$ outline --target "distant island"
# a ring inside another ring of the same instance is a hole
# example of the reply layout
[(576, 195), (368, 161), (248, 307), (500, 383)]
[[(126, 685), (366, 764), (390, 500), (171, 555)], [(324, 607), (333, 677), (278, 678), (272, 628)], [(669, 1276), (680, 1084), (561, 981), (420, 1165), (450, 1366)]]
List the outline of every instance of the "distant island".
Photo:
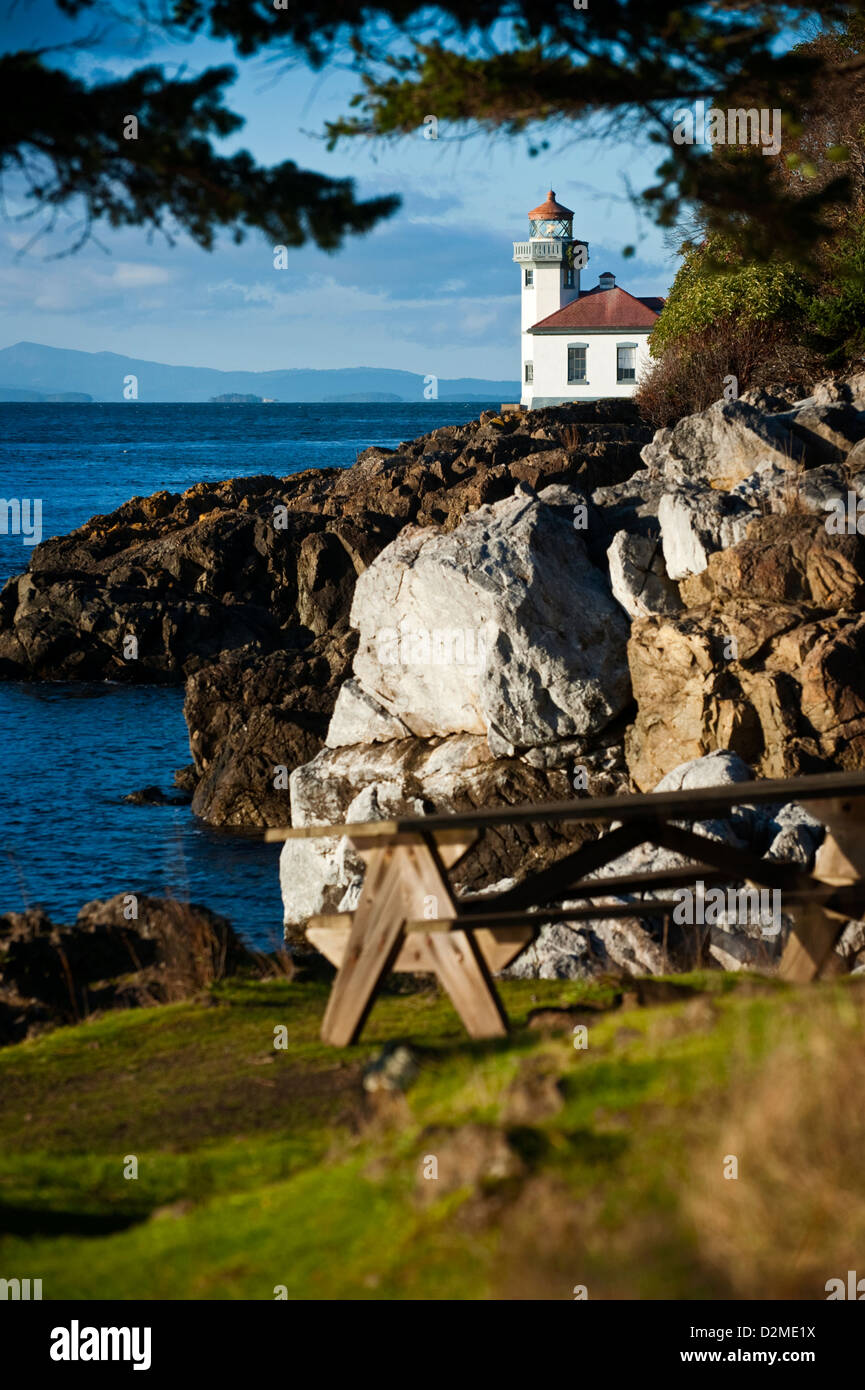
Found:
[(249, 404), (274, 403), (272, 398), (267, 398), (248, 393), (240, 393), (232, 392), (210, 397), (210, 403)]
[[(493, 404), (519, 399), (521, 389), (517, 379), (449, 378), (391, 368), (363, 367), (320, 369), (301, 367), (263, 371), (230, 371), (194, 366), (171, 365), (108, 352), (86, 352), (21, 341), (0, 351), (0, 381), (9, 385), (0, 399), (36, 400), (49, 399), (108, 402), (134, 400), (145, 403), (423, 403), (434, 409), (436, 402), (483, 402)], [(130, 385), (130, 378), (134, 378), (134, 394), (124, 395)]]
[(93, 396), (85, 393), (72, 391), (68, 392), (46, 393), (26, 389), (6, 387), (0, 387), (0, 403), (13, 403), (17, 402), (32, 403), (93, 403)]

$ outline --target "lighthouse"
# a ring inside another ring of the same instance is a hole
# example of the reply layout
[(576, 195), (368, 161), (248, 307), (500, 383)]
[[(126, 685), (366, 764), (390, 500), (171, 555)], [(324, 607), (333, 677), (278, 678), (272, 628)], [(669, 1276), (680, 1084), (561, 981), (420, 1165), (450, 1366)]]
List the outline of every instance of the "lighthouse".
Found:
[(581, 284), (581, 275), (589, 261), (587, 241), (573, 235), (573, 211), (560, 203), (551, 189), (545, 201), (529, 212), (529, 239), (515, 242), (513, 259), (519, 267), (521, 290), (521, 405), (530, 408), (615, 396), (632, 396), (649, 360), (648, 337), (664, 303), (660, 297), (635, 297), (620, 287), (611, 271), (602, 273), (596, 287), (586, 290)]

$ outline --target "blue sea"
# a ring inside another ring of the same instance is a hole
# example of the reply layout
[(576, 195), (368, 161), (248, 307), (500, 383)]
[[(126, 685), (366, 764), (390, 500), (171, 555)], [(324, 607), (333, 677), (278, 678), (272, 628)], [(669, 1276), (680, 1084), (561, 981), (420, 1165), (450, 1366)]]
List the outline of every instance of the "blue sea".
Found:
[[(281, 941), (281, 907), (278, 884), (278, 846), (264, 846), (259, 834), (242, 835), (208, 829), (186, 807), (125, 805), (125, 794), (154, 784), (171, 793), (173, 770), (191, 761), (182, 709), (183, 687), (133, 687), (110, 684), (0, 683), (0, 913), (39, 905), (56, 921), (72, 922), (83, 903), (123, 892), (171, 895), (203, 904), (227, 916), (246, 939), (266, 950)], [(139, 403), (79, 405), (0, 404), (0, 498), (42, 499), (42, 538), (66, 533), (96, 514), (109, 512), (130, 498), (164, 490), (179, 492), (199, 482), (259, 474), (284, 476), (312, 467), (349, 467), (368, 445), (393, 446), (445, 424), (465, 423), (496, 402), (404, 404), (164, 405)], [(26, 568), (31, 551), (21, 535), (0, 535), (0, 583)]]

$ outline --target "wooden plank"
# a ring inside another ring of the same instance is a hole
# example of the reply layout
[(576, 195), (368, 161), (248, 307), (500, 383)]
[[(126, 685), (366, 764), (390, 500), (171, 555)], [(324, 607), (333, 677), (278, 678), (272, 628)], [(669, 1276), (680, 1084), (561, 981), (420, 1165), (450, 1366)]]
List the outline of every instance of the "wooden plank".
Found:
[[(427, 837), (414, 833), (387, 834), (375, 841), (375, 847), (410, 846), (426, 845), (428, 838), (435, 841), (437, 853), (444, 869), (448, 869), (458, 862), (480, 837), (480, 831), (454, 830), (435, 832), (434, 836)], [(352, 835), (348, 837), (352, 846), (361, 857), (370, 849), (370, 843)]]
[(507, 1036), (507, 1018), (489, 971), (479, 948), (466, 932), (452, 932), (428, 936), (429, 947), (436, 962), (437, 972), (470, 1036), (478, 1039)]
[[(338, 969), (342, 966), (350, 935), (352, 914), (334, 914), (332, 918), (321, 916), (311, 919), (305, 930), (306, 938)], [(407, 973), (435, 973), (435, 962), (426, 947), (424, 936), (419, 933), (404, 942), (391, 968), (394, 972)]]
[(382, 822), (266, 830), (265, 839), (273, 842), (290, 838), (339, 836), (348, 832), (359, 837), (374, 837), (381, 834), (426, 833), (435, 830), (480, 828), (531, 823), (536, 821), (581, 823), (652, 819), (692, 820), (720, 813), (741, 804), (782, 804), (789, 802), (851, 800), (865, 797), (865, 773), (843, 772), (730, 784), (714, 788), (687, 789), (662, 793), (648, 793), (499, 807), (448, 814), (438, 813), (423, 817), (408, 817)]
[(627, 903), (594, 902), (566, 908), (560, 907), (537, 910), (491, 911), (483, 914), (459, 915), (451, 921), (441, 923), (408, 919), (405, 925), (406, 935), (427, 932), (438, 935), (457, 930), (475, 933), (489, 929), (530, 927), (535, 933), (546, 923), (553, 922), (584, 921), (593, 919), (612, 920), (637, 916), (662, 916), (671, 914), (679, 904), (673, 899), (644, 900)]
[[(865, 801), (848, 798), (839, 798), (824, 802), (805, 803), (803, 807), (828, 827), (829, 833), (818, 851), (815, 873), (824, 878), (827, 873), (837, 876), (849, 875), (849, 882), (865, 877)], [(822, 869), (818, 869), (817, 863), (822, 863)], [(829, 863), (831, 858), (834, 868)]]
[(318, 838), (344, 835), (350, 832), (354, 838), (386, 838), (400, 833), (400, 824), (392, 820), (378, 822), (325, 825), (312, 825), (282, 828), (267, 828), (264, 836), (265, 842), (273, 843), (289, 839)]
[[(532, 927), (501, 927), (493, 930), (480, 928), (474, 934), (491, 973), (495, 974), (506, 967), (528, 945), (533, 935)], [(335, 914), (331, 921), (324, 917), (312, 918), (304, 933), (308, 939), (337, 969), (341, 966), (350, 935), (351, 914)], [(391, 969), (398, 973), (436, 973), (435, 959), (428, 949), (423, 927), (430, 924), (417, 923), (417, 930), (407, 937)]]
[(763, 859), (759, 855), (718, 840), (712, 840), (676, 824), (668, 823), (656, 827), (651, 840), (658, 846), (694, 858), (701, 858), (725, 873), (728, 883), (740, 879), (759, 885), (786, 890), (810, 886), (811, 876), (798, 865)]
[[(448, 993), (470, 1036), (479, 1038), (505, 1036), (507, 1031), (507, 1017), (493, 983), (489, 967), (479, 943), (462, 932), (450, 933), (449, 924), (457, 914), (458, 906), (445, 876), (444, 847), (424, 836), (424, 843), (407, 847), (402, 851), (406, 874), (415, 874), (415, 885), (407, 891), (410, 902), (427, 904), (432, 899), (442, 906), (436, 921), (427, 921), (428, 928), (444, 926), (445, 930), (411, 934), (423, 941), (442, 985)], [(496, 942), (496, 957), (502, 954)]]
[(536, 930), (532, 927), (509, 927), (505, 926), (492, 929), (483, 928), (475, 930), (471, 935), (479, 948), (491, 975), (495, 974), (504, 969), (521, 953), (534, 937)]
[[(576, 851), (555, 862), (546, 869), (528, 876), (513, 888), (497, 895), (494, 901), (498, 910), (513, 910), (538, 905), (570, 894), (572, 884), (606, 864), (613, 861), (645, 841), (648, 831), (641, 822), (612, 830), (607, 834), (586, 842)], [(461, 915), (467, 916), (484, 910), (485, 898), (460, 903)]]
[(399, 952), (403, 937), (403, 925), (406, 915), (405, 887), (401, 859), (407, 850), (386, 848), (371, 851), (358, 906), (355, 911), (343, 962), (331, 989), (321, 1029), (322, 1040), (336, 1046), (347, 1046), (357, 1040), (382, 980)]
[(786, 944), (779, 966), (779, 978), (795, 983), (807, 983), (817, 978), (828, 963), (836, 943), (844, 929), (845, 918), (827, 911), (817, 903), (804, 903), (796, 908), (793, 928)]

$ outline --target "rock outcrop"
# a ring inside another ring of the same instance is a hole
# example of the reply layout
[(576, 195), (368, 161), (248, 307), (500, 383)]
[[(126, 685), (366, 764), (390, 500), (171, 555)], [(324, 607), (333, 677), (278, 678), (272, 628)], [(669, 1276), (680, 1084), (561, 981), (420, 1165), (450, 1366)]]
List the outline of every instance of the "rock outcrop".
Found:
[(576, 739), (587, 743), (624, 709), (630, 698), (625, 652), (629, 625), (610, 594), (609, 581), (591, 562), (573, 517), (585, 499), (563, 487), (550, 487), (534, 498), (524, 492), (471, 513), (450, 533), (407, 527), (359, 578), (349, 621), (359, 634), (352, 687), (338, 699), (327, 740), (329, 746), (381, 740), (389, 719), (399, 721), (391, 738), (405, 731), (425, 739), (458, 733), (485, 734), (493, 755), (512, 756), (516, 751)]
[(262, 476), (199, 484), (180, 495), (166, 492), (131, 500), (110, 515), (98, 516), (67, 536), (46, 540), (34, 549), (27, 573), (10, 579), (0, 594), (0, 678), (179, 682), (203, 666), (244, 648), (250, 658), (291, 647), (346, 626), (356, 577), (406, 524), (452, 528), (471, 510), (510, 495), (519, 481), (536, 488), (561, 481), (587, 488), (624, 479), (639, 465), (639, 450), (650, 436), (631, 401), (609, 402), (502, 418), (489, 413), (464, 426), (447, 426), (392, 450), (370, 447), (351, 469), (309, 469), (285, 478)]
[[(649, 438), (629, 402), (611, 402), (481, 420), (440, 430), (395, 450), (368, 449), (353, 468), (213, 484), (133, 502), (66, 537), (37, 546), (28, 573), (11, 580), (0, 595), (0, 677), (185, 681), (193, 768), (179, 780), (200, 817), (219, 825), (315, 824), (538, 801), (720, 779), (865, 766), (865, 516), (865, 379), (864, 375), (820, 386), (797, 403), (759, 394), (715, 406)], [(573, 928), (552, 919), (515, 971), (554, 975), (655, 971), (686, 960), (652, 922), (636, 918)], [(353, 905), (363, 869), (345, 841), (287, 841), (280, 860), (286, 924), (292, 931), (315, 913)], [(455, 874), (459, 893), (482, 893), (561, 857), (594, 832), (534, 826), (485, 835)], [(698, 826), (704, 835), (810, 864), (821, 830), (794, 807), (776, 807)], [(701, 945), (715, 963), (771, 965), (781, 943), (720, 919)], [(671, 857), (640, 851), (618, 867), (662, 867)]]
[(865, 618), (860, 611), (865, 597), (865, 537), (828, 534), (821, 516), (775, 515), (752, 522), (746, 541), (711, 556), (706, 570), (679, 585), (685, 608), (681, 614), (635, 620), (629, 645), (630, 676), (639, 712), (626, 738), (627, 762), (637, 787), (646, 791), (675, 765), (719, 748), (736, 750), (763, 776), (783, 776), (835, 767), (854, 769), (865, 765)]
[(195, 995), (217, 979), (258, 963), (240, 942), (227, 920), (203, 907), (143, 896), (119, 895), (111, 900), (86, 903), (72, 926), (55, 925), (40, 908), (0, 916), (0, 1045), (16, 1042), (61, 1024), (78, 1022), (98, 1011), (173, 1002)]

